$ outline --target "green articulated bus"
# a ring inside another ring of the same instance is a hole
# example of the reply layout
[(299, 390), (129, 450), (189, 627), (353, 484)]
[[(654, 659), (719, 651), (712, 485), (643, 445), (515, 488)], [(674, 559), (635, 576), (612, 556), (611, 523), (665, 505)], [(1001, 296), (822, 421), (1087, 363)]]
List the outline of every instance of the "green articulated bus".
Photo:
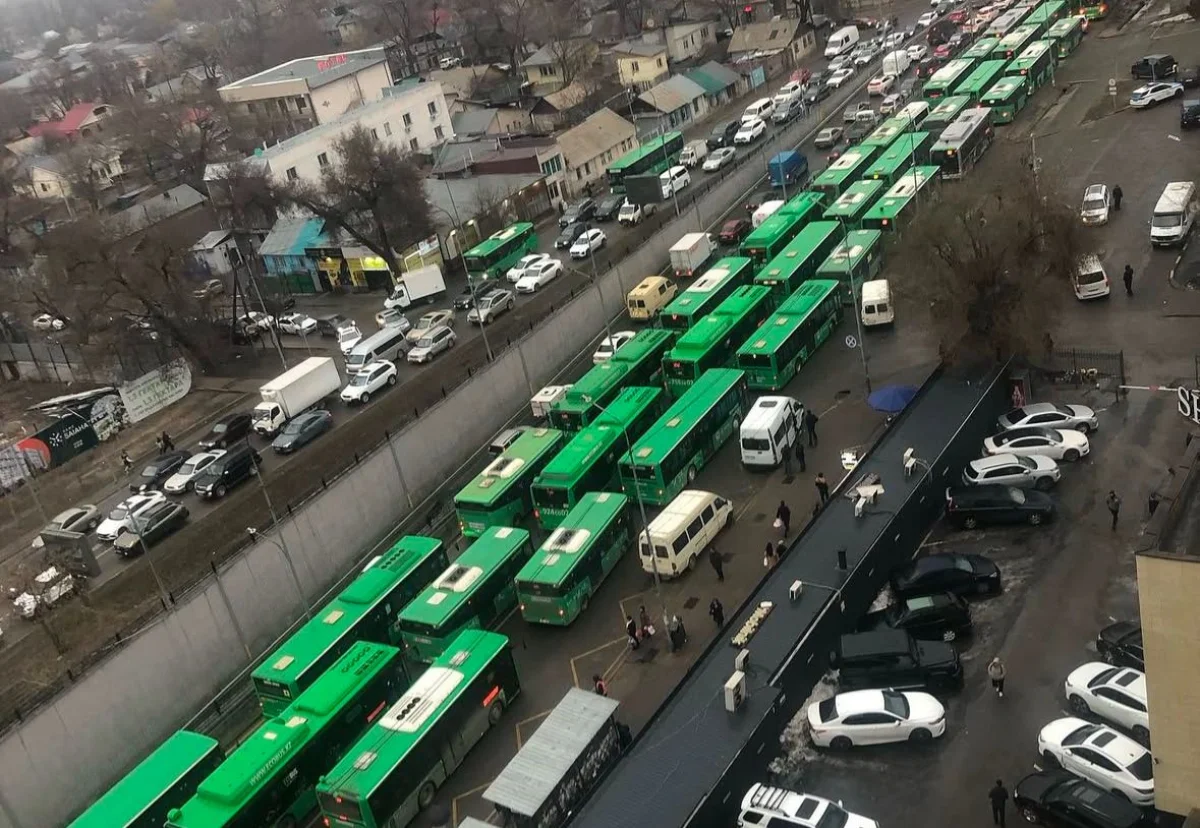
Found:
[(398, 624), (400, 611), (448, 565), (447, 549), (439, 539), (422, 536), (403, 536), (386, 552), (370, 561), (352, 582), (260, 664), (252, 673), (254, 687), (266, 717), (277, 716), (357, 641), (370, 641), (400, 646), (401, 640)]
[(854, 181), (859, 179), (874, 157), (875, 148), (865, 148), (861, 145), (846, 150), (812, 181), (809, 189), (822, 194), (830, 203), (842, 194)]
[(1013, 60), (1019, 55), (1032, 43), (1039, 39), (1043, 30), (1041, 26), (1022, 24), (999, 41), (988, 60), (1002, 60), (1006, 62)]
[(668, 393), (675, 398), (681, 397), (707, 370), (734, 366), (736, 359), (736, 349), (775, 309), (771, 288), (756, 285), (739, 287), (728, 299), (681, 337), (664, 358), (664, 372)]
[[(903, 175), (871, 207), (862, 219), (862, 230), (875, 230), (893, 232), (900, 230), (907, 221), (911, 219), (918, 205), (925, 199), (931, 196), (934, 185), (940, 173), (939, 167), (932, 165), (912, 167)], [(846, 246), (851, 243), (847, 239)]]
[(462, 632), (399, 700), (391, 706), (321, 780), (316, 793), (327, 828), (406, 828), (420, 812), (431, 804), (437, 792), (474, 747), (502, 719), (503, 711), (519, 697), (521, 687), (509, 640), (503, 635), (474, 629)]
[(745, 372), (734, 369), (710, 369), (689, 388), (633, 446), (620, 462), (621, 484), (626, 493), (637, 491), (645, 502), (659, 506), (665, 505), (675, 498), (684, 487), (692, 483), (697, 475), (731, 436), (736, 435), (750, 404)]
[(965, 79), (970, 73), (976, 62), (963, 58), (959, 58), (948, 62), (934, 73), (926, 83), (922, 90), (923, 97), (928, 100), (935, 101), (950, 96), (955, 87)]
[(737, 287), (751, 283), (755, 269), (754, 263), (746, 257), (727, 257), (718, 261), (666, 306), (659, 317), (664, 328), (678, 332), (686, 331), (698, 320), (706, 315), (728, 297)]
[(990, 109), (985, 107), (966, 108), (951, 125), (945, 129), (931, 151), (931, 163), (940, 165), (943, 178), (959, 178), (965, 175), (978, 161), (990, 145), (994, 135)]
[(518, 526), (532, 512), (533, 506), (530, 488), (533, 481), (565, 441), (564, 431), (545, 428), (536, 428), (525, 431), (498, 457), (492, 460), (485, 469), (455, 496), (454, 502), (462, 533), (467, 538), (479, 537), (484, 530), (492, 526)]
[(322, 775), (408, 687), (399, 648), (359, 641), (277, 717), (267, 720), (200, 784), (194, 797), (168, 815), (167, 828), (256, 828), (305, 825), (318, 808), (315, 787)]
[(981, 105), (992, 109), (993, 121), (996, 125), (1011, 123), (1028, 102), (1030, 92), (1026, 79), (1020, 76), (1009, 75), (999, 79), (981, 98)]
[[(827, 221), (837, 222), (839, 226), (849, 230), (858, 229), (862, 217), (871, 204), (876, 200), (886, 186), (884, 181), (871, 178), (858, 181), (851, 185), (825, 212), (823, 218)], [(831, 250), (815, 261), (818, 267)], [(815, 265), (812, 271), (815, 274)]]
[(667, 397), (662, 388), (632, 387), (626, 389), (596, 417), (592, 423), (573, 437), (546, 466), (531, 487), (537, 520), (542, 527), (549, 530), (556, 528), (575, 505), (587, 492), (620, 490), (617, 462), (627, 446), (650, 426), (666, 406)]
[(997, 59), (981, 63), (955, 90), (955, 94), (969, 97), (973, 103), (978, 103), (982, 97), (993, 84), (1003, 76), (1007, 64), (1007, 60)]
[(684, 135), (680, 132), (668, 132), (649, 141), (634, 149), (617, 159), (607, 170), (607, 176), (612, 193), (626, 193), (625, 177), (630, 176), (660, 174), (676, 164), (684, 146)]
[(163, 828), (169, 813), (191, 799), (202, 781), (222, 763), (224, 756), (216, 739), (181, 729), (165, 740), (157, 749), (125, 776), (72, 823), (68, 828)]
[(967, 96), (952, 96), (939, 100), (931, 111), (923, 124), (923, 128), (936, 138), (940, 136), (941, 132), (955, 120), (962, 110), (972, 103)]
[(1017, 58), (1010, 62), (1005, 71), (1006, 76), (1018, 76), (1026, 81), (1030, 96), (1043, 86), (1052, 78), (1056, 61), (1053, 42), (1048, 40), (1038, 40), (1027, 47)]
[(1068, 10), (1067, 4), (1061, 0), (1049, 0), (1036, 7), (1024, 20), (1024, 25), (1038, 25), (1042, 31), (1046, 31), (1057, 22), (1067, 16)]
[(864, 179), (874, 179), (884, 182), (889, 186), (897, 182), (902, 175), (913, 166), (925, 165), (928, 161), (929, 151), (933, 142), (931, 133), (920, 131), (905, 134), (896, 139), (872, 165), (864, 172)]
[(534, 550), (529, 532), (513, 527), (489, 527), (423, 591), (401, 611), (400, 624), (406, 655), (412, 661), (427, 664), (432, 663), (464, 629), (492, 629), (499, 626), (516, 605), (515, 575), (530, 558)]
[(788, 201), (776, 211), (774, 215), (791, 215), (800, 217), (805, 225), (809, 222), (820, 217), (825, 201), (824, 197), (819, 193), (808, 191), (803, 191)]
[(563, 626), (571, 624), (586, 608), (591, 598), (633, 542), (633, 530), (628, 498), (624, 495), (610, 492), (591, 492), (585, 494), (517, 575), (516, 584), (521, 615), (527, 622)]
[(758, 391), (777, 391), (783, 389), (840, 324), (843, 312), (838, 282), (830, 280), (809, 280), (783, 302), (777, 310), (737, 351), (737, 366), (746, 373), (749, 388)]
[(741, 244), (738, 254), (752, 260), (755, 267), (760, 267), (779, 254), (804, 226), (806, 222), (805, 218), (789, 213), (781, 214), (777, 210), (746, 237)]
[(977, 63), (989, 59), (996, 46), (1000, 41), (1001, 38), (994, 36), (988, 37), (986, 36), (979, 39), (973, 43), (959, 55), (959, 59), (968, 60)]
[(489, 280), (503, 279), (508, 269), (524, 256), (537, 252), (538, 241), (534, 225), (526, 222), (518, 222), (498, 231), (463, 254), (464, 265), (471, 280)]
[(1081, 43), (1084, 31), (1082, 22), (1079, 17), (1073, 15), (1062, 19), (1052, 25), (1047, 32), (1047, 38), (1053, 42), (1056, 59), (1060, 61), (1070, 56)]
[(884, 255), (882, 232), (874, 229), (862, 229), (848, 234), (845, 240), (818, 269), (818, 280), (835, 281), (840, 285), (841, 302), (855, 313), (858, 307), (857, 300), (863, 282), (876, 278), (882, 269)]
[(823, 220), (810, 223), (773, 259), (755, 275), (753, 284), (770, 288), (776, 303), (781, 302), (814, 275), (818, 266), (844, 236), (845, 226), (837, 221)]
[(555, 427), (568, 432), (578, 432), (595, 419), (603, 408), (618, 396), (623, 389), (633, 386), (658, 386), (662, 384), (662, 358), (674, 341), (677, 332), (672, 330), (649, 328), (641, 330), (609, 360), (594, 366), (559, 400), (552, 404), (549, 419)]

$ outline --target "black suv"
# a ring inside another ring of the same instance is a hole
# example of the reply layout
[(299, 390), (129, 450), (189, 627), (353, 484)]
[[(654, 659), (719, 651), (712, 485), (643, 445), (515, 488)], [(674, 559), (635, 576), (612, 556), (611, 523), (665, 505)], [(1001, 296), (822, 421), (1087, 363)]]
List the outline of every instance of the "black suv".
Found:
[(1180, 125), (1183, 129), (1200, 126), (1200, 99), (1188, 99), (1181, 102)]
[(156, 488), (167, 478), (174, 474), (192, 454), (184, 449), (160, 454), (148, 463), (129, 485), (129, 490), (134, 493), (141, 492)]
[(472, 286), (468, 284), (459, 295), (454, 299), (453, 304), (454, 309), (461, 310), (468, 310), (474, 307), (476, 301), (481, 299), (490, 294), (500, 289), (494, 285), (481, 282), (477, 282), (472, 291)]
[(597, 221), (610, 221), (615, 220), (625, 199), (624, 195), (618, 194), (611, 194), (601, 198), (599, 202), (593, 217)]
[(1131, 65), (1131, 75), (1133, 79), (1160, 80), (1172, 77), (1178, 72), (1178, 64), (1173, 56), (1166, 54), (1157, 54), (1144, 57)]
[(1001, 485), (950, 487), (946, 492), (946, 517), (951, 524), (959, 528), (972, 529), (980, 525), (1025, 523), (1035, 526), (1051, 521), (1055, 514), (1055, 503), (1053, 498), (1044, 492)]
[(992, 560), (980, 555), (952, 553), (938, 553), (924, 556), (897, 569), (890, 576), (891, 588), (897, 599), (948, 592), (961, 596), (999, 593), (1001, 589), (1001, 576), (999, 568)]
[(224, 497), (228, 490), (258, 473), (261, 459), (257, 451), (247, 444), (242, 444), (231, 449), (223, 456), (212, 463), (195, 478), (194, 487), (196, 493), (206, 499)]
[(849, 634), (841, 636), (839, 651), (831, 655), (831, 662), (839, 671), (839, 683), (842, 690), (868, 689), (881, 687), (912, 690), (953, 691), (961, 688), (963, 681), (962, 669), (957, 652), (951, 645), (941, 642), (920, 642), (902, 630), (883, 629), (864, 633)]
[(566, 208), (559, 220), (559, 224), (560, 228), (565, 228), (569, 225), (587, 220), (593, 217), (596, 211), (596, 202), (590, 198), (583, 198)]
[(706, 140), (706, 144), (710, 150), (728, 146), (733, 146), (733, 139), (740, 127), (740, 121), (735, 120), (720, 123), (716, 125)]
[(234, 412), (223, 416), (214, 423), (207, 434), (200, 440), (199, 444), (202, 449), (226, 448), (245, 437), (251, 432), (252, 418), (249, 413), (241, 412)]
[(1013, 800), (1018, 811), (1026, 821), (1056, 828), (1138, 828), (1155, 824), (1153, 818), (1120, 795), (1105, 790), (1064, 770), (1056, 769), (1035, 772), (1019, 781), (1013, 791)]
[(1118, 666), (1130, 667), (1140, 671), (1145, 670), (1142, 630), (1138, 622), (1118, 621), (1102, 629), (1097, 636), (1096, 644), (1098, 653), (1105, 662)]
[(960, 597), (949, 593), (939, 593), (930, 595), (910, 597), (881, 610), (870, 612), (863, 616), (856, 628), (856, 632), (865, 632), (881, 629), (898, 629), (908, 633), (917, 639), (931, 641), (950, 641), (970, 633), (972, 628), (972, 619), (969, 605)]
[(343, 314), (337, 313), (316, 317), (317, 326), (317, 330), (320, 336), (337, 339), (337, 332), (340, 327), (349, 321)]
[(593, 229), (593, 225), (587, 221), (576, 221), (564, 226), (560, 234), (556, 239), (554, 244), (557, 249), (565, 249), (570, 248), (579, 236), (587, 230)]
[(115, 553), (122, 557), (132, 557), (142, 554), (146, 548), (155, 544), (180, 528), (187, 520), (189, 513), (185, 507), (175, 501), (164, 501), (152, 506), (141, 514), (133, 518), (133, 527), (121, 533), (114, 542), (113, 546)]

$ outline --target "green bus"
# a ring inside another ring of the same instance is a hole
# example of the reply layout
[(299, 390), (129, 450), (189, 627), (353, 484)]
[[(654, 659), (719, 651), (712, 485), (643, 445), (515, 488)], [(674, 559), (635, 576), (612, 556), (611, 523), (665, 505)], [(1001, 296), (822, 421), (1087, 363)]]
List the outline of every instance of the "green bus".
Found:
[(930, 113), (923, 124), (923, 128), (935, 136), (939, 136), (941, 132), (955, 120), (964, 108), (972, 103), (967, 96), (951, 96), (940, 100)]
[(415, 662), (429, 664), (436, 660), (464, 629), (491, 629), (500, 625), (517, 603), (513, 578), (534, 552), (529, 532), (513, 527), (489, 527), (423, 591), (401, 611), (400, 624), (407, 658)]
[(805, 218), (789, 213), (781, 214), (777, 211), (768, 217), (742, 241), (739, 251), (741, 256), (751, 259), (756, 267), (760, 267), (779, 254), (804, 226), (806, 222)]
[(1004, 38), (1018, 27), (1029, 12), (1031, 7), (1014, 6), (993, 20), (985, 32), (986, 36), (991, 37)]
[(973, 103), (978, 103), (986, 91), (1004, 74), (1004, 70), (1008, 63), (1004, 60), (998, 59), (983, 62), (955, 89), (955, 93), (969, 97)]
[(994, 123), (998, 125), (1011, 123), (1028, 102), (1030, 91), (1026, 79), (1020, 76), (1009, 75), (999, 79), (982, 97), (980, 102), (982, 106), (991, 108)]
[(1000, 42), (1000, 38), (995, 36), (982, 37), (976, 41), (959, 55), (960, 59), (969, 60), (977, 63), (984, 60), (989, 59), (996, 46)]
[(810, 189), (822, 194), (830, 203), (842, 194), (854, 181), (859, 179), (872, 160), (875, 151), (873, 147), (864, 147), (860, 145), (846, 150), (812, 181)]
[(268, 720), (232, 752), (221, 765), (200, 784), (194, 797), (168, 815), (167, 828), (256, 828), (305, 824), (318, 808), (314, 787), (333, 761), (353, 745), (379, 715), (401, 696), (407, 684), (400, 649), (385, 645), (359, 641), (278, 716)]
[(863, 148), (868, 148), (874, 153), (881, 152), (891, 145), (898, 137), (911, 129), (916, 129), (910, 117), (898, 113), (882, 123), (869, 135), (856, 146)]
[(1053, 42), (1056, 60), (1060, 61), (1070, 56), (1082, 41), (1083, 33), (1083, 25), (1081, 19), (1076, 16), (1070, 16), (1060, 20), (1052, 25), (1047, 33), (1047, 38)]
[(169, 737), (152, 753), (103, 795), (72, 823), (68, 828), (162, 828), (170, 812), (180, 807), (192, 797), (203, 780), (219, 766), (225, 758), (216, 739), (181, 729)]
[(492, 460), (485, 469), (455, 496), (454, 503), (463, 537), (476, 538), (487, 528), (493, 526), (518, 526), (531, 512), (533, 507), (530, 489), (532, 482), (564, 442), (564, 432), (547, 428), (537, 428), (524, 431), (499, 457)]
[(571, 624), (587, 606), (591, 598), (633, 542), (633, 529), (628, 499), (625, 495), (609, 492), (591, 492), (584, 495), (516, 576), (516, 586), (521, 615), (527, 622), (564, 626)]
[(815, 275), (816, 269), (844, 235), (844, 226), (836, 221), (823, 220), (810, 223), (773, 259), (755, 275), (753, 284), (770, 288), (776, 304), (784, 300), (802, 284)]
[[(1072, 0), (1073, 7), (1072, 11), (1074, 16), (1084, 18), (1090, 22), (1096, 20), (1104, 19), (1107, 15), (1111, 5), (1105, 0)], [(1085, 25), (1084, 32), (1087, 30)]]
[(783, 302), (777, 310), (737, 351), (737, 366), (746, 373), (748, 388), (759, 391), (776, 391), (785, 387), (841, 322), (843, 310), (838, 282), (830, 280), (809, 280)]
[[(941, 169), (935, 165), (926, 165), (909, 168), (871, 207), (862, 218), (862, 230), (875, 230), (893, 232), (900, 230), (915, 210), (922, 199), (930, 195)], [(843, 247), (850, 244), (849, 237)]]
[(819, 217), (825, 200), (821, 194), (815, 192), (803, 191), (788, 201), (772, 215), (790, 215), (799, 216), (805, 224)]
[(751, 282), (755, 268), (752, 260), (742, 257), (727, 257), (720, 260), (666, 306), (660, 315), (661, 323), (665, 329), (681, 332), (689, 329), (698, 319), (702, 318), (721, 303), (738, 287)]
[(1043, 29), (1035, 25), (1023, 24), (1001, 39), (994, 49), (989, 60), (997, 60), (1010, 61), (1019, 55), (1032, 43), (1040, 38)]
[(449, 647), (322, 778), (317, 787), (317, 797), (327, 828), (404, 828), (433, 801), (435, 794), (483, 737), (500, 722), (505, 708), (512, 705), (522, 691), (509, 640), (505, 636), (480, 630), (466, 630), (450, 643)]
[(935, 101), (950, 96), (955, 87), (968, 76), (974, 65), (975, 61), (962, 58), (958, 58), (950, 61), (935, 72), (926, 83), (922, 90), (923, 97), (928, 100)]
[(677, 341), (676, 346), (664, 356), (664, 373), (668, 394), (679, 399), (709, 369), (731, 367), (736, 363), (736, 348), (771, 314), (775, 306), (770, 287), (759, 285), (740, 287), (712, 313), (702, 319)]
[[(862, 216), (883, 190), (885, 186), (883, 181), (872, 178), (858, 181), (851, 185), (825, 212), (823, 218), (828, 221), (833, 221), (847, 229), (858, 229)], [(817, 259), (817, 263), (824, 261), (823, 257)], [(831, 250), (824, 253), (826, 257)]]
[(1056, 61), (1053, 42), (1048, 40), (1039, 40), (1029, 45), (1017, 58), (1010, 62), (1005, 71), (1006, 76), (1020, 77), (1026, 82), (1030, 96), (1043, 86), (1052, 78)]
[(940, 165), (943, 178), (955, 179), (964, 176), (984, 154), (992, 142), (994, 131), (991, 121), (991, 109), (984, 107), (967, 108), (943, 132), (931, 151), (931, 163)]
[(706, 371), (631, 448), (620, 461), (620, 478), (625, 493), (636, 491), (645, 502), (659, 506), (665, 505), (675, 498), (683, 488), (693, 482), (697, 474), (731, 436), (735, 435), (750, 405), (745, 373), (737, 369), (721, 368)]
[(892, 186), (911, 166), (926, 164), (932, 142), (932, 134), (921, 131), (903, 134), (864, 172), (864, 179), (875, 179)]
[(669, 132), (656, 137), (634, 149), (617, 159), (607, 170), (607, 176), (612, 193), (626, 193), (625, 180), (626, 176), (655, 175), (660, 174), (676, 164), (684, 146), (684, 137), (682, 132)]
[(663, 329), (648, 328), (640, 331), (608, 360), (592, 367), (561, 399), (552, 404), (548, 420), (556, 427), (566, 432), (577, 432), (587, 425), (625, 388), (632, 386), (656, 386), (662, 383), (661, 367), (662, 358), (675, 339), (675, 331)]
[(600, 412), (593, 422), (573, 437), (546, 466), (531, 487), (537, 521), (547, 530), (556, 528), (584, 494), (590, 491), (619, 491), (617, 463), (620, 454), (655, 421), (666, 405), (666, 393), (660, 388), (632, 387), (624, 389), (616, 399)]
[(1035, 8), (1024, 21), (1024, 25), (1037, 24), (1042, 31), (1046, 31), (1057, 22), (1066, 17), (1068, 9), (1067, 3), (1062, 0), (1048, 0)]
[(447, 552), (442, 542), (435, 538), (411, 535), (402, 537), (386, 552), (372, 559), (352, 582), (260, 664), (252, 673), (252, 680), (264, 714), (268, 718), (279, 715), (357, 641), (370, 641), (400, 646), (401, 638), (398, 623), (400, 611), (448, 565)]
[(863, 282), (874, 279), (883, 267), (883, 240), (881, 231), (872, 228), (850, 232), (843, 243), (831, 254), (818, 271), (818, 280), (834, 281), (839, 284), (842, 304), (851, 308), (851, 313), (857, 313), (857, 300)]
[(498, 231), (463, 254), (464, 265), (471, 280), (490, 280), (503, 279), (508, 269), (524, 256), (537, 252), (538, 241), (534, 224), (526, 222), (518, 222)]

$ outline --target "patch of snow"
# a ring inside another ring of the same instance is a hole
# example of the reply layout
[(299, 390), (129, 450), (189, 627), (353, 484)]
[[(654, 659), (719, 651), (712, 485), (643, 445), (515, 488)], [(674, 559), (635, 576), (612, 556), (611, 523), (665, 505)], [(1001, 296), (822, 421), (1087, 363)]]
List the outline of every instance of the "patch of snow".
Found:
[(830, 669), (818, 682), (809, 696), (801, 705), (797, 712), (780, 734), (779, 739), (783, 753), (770, 763), (769, 770), (778, 783), (785, 787), (793, 787), (799, 782), (803, 775), (804, 766), (819, 755), (809, 739), (810, 728), (807, 719), (807, 711), (810, 705), (823, 701), (837, 694), (838, 672)]

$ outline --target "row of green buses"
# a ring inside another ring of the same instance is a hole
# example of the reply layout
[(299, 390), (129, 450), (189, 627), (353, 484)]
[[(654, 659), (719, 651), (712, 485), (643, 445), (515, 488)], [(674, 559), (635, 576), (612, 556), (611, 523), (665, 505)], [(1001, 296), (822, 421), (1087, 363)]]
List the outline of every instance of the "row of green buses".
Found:
[(567, 439), (564, 431), (548, 428), (534, 428), (524, 432), (498, 457), (491, 461), (475, 478), (456, 494), (454, 502), (461, 532), (466, 538), (477, 538), (488, 528), (494, 526), (518, 526), (532, 513), (533, 506), (530, 488), (533, 481)]
[(883, 180), (875, 179), (865, 179), (852, 183), (830, 206), (824, 213), (824, 218), (837, 226), (840, 230), (859, 229), (862, 217), (887, 186)]
[(777, 211), (768, 217), (742, 241), (739, 251), (740, 255), (751, 260), (755, 267), (761, 267), (778, 254), (805, 225), (808, 216), (789, 212), (781, 213)]
[(726, 257), (718, 261), (666, 306), (659, 318), (664, 328), (677, 332), (684, 332), (724, 301), (737, 287), (751, 283), (754, 273), (754, 263), (746, 257)]
[(778, 307), (774, 314), (737, 350), (737, 367), (746, 373), (748, 387), (754, 390), (770, 392), (783, 389), (842, 321), (843, 307), (839, 282), (814, 279), (804, 283)]
[(926, 130), (906, 133), (895, 139), (891, 144), (864, 173), (864, 180), (877, 180), (889, 185), (895, 184), (906, 172), (909, 168), (927, 163), (934, 136)]
[(855, 313), (856, 290), (861, 288), (862, 282), (876, 278), (882, 269), (883, 259), (883, 242), (882, 231), (875, 229), (851, 230), (817, 271), (817, 280), (835, 282), (841, 285), (841, 301)]
[(1070, 56), (1081, 43), (1084, 31), (1082, 22), (1078, 16), (1071, 16), (1062, 19), (1052, 25), (1047, 32), (1046, 37), (1053, 44), (1056, 60), (1061, 61)]
[(754, 285), (770, 288), (777, 304), (793, 293), (803, 284), (816, 276), (817, 269), (833, 250), (844, 235), (845, 225), (835, 219), (831, 221), (827, 211), (822, 220), (811, 222), (773, 259), (754, 276)]
[(660, 385), (662, 357), (674, 341), (676, 333), (673, 329), (646, 328), (640, 331), (608, 360), (592, 367), (563, 397), (552, 404), (549, 419), (552, 425), (565, 432), (578, 432), (588, 424), (624, 389), (631, 386)]
[(736, 348), (774, 311), (771, 288), (761, 285), (751, 285), (738, 287), (730, 297), (681, 336), (663, 359), (665, 385), (669, 394), (678, 399), (709, 369), (732, 366), (735, 360)]
[(475, 281), (503, 279), (508, 269), (515, 265), (517, 261), (523, 257), (537, 252), (538, 241), (534, 225), (527, 222), (518, 222), (498, 231), (463, 254), (463, 262), (470, 280)]
[(629, 176), (654, 175), (660, 174), (678, 163), (678, 159), (684, 147), (684, 135), (680, 132), (668, 132), (642, 144), (619, 158), (607, 170), (607, 176), (610, 188), (613, 193), (626, 193), (625, 178)]
[(969, 75), (954, 88), (955, 95), (967, 96), (972, 103), (978, 103), (986, 91), (1000, 78), (1004, 76), (1004, 71), (1008, 62), (1004, 60), (989, 60), (981, 63), (973, 69)]

